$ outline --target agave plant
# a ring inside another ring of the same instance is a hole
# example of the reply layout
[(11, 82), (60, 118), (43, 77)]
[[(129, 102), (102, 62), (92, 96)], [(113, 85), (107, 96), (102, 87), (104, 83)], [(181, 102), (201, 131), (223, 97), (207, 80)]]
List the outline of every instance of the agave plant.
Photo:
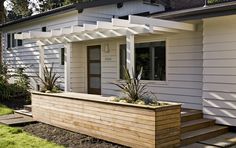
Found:
[(61, 77), (56, 73), (54, 73), (53, 68), (54, 70), (54, 65), (53, 62), (50, 69), (49, 67), (45, 65), (43, 68), (43, 75), (42, 79), (37, 73), (37, 75), (39, 79), (43, 85), (43, 90), (48, 91), (53, 91), (56, 86), (56, 84), (57, 80)]
[(133, 103), (139, 100), (143, 100), (148, 92), (147, 93), (146, 86), (146, 85), (141, 83), (141, 79), (143, 71), (143, 69), (142, 67), (138, 75), (135, 75), (133, 71), (132, 70), (132, 74), (130, 74), (128, 69), (126, 68), (124, 68), (124, 83), (113, 83), (121, 89), (124, 94), (128, 96), (128, 98), (129, 102)]

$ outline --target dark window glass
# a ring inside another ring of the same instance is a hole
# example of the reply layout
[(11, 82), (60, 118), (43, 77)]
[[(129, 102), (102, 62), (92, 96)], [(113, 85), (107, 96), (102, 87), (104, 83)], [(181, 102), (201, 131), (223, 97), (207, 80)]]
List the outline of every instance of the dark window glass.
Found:
[[(23, 45), (23, 41), (19, 39), (17, 41), (17, 46), (22, 46)], [(20, 34), (21, 34), (21, 32), (17, 33)]]
[(47, 30), (47, 28), (46, 27), (42, 27), (42, 32), (46, 32)]
[(124, 79), (124, 72), (126, 65), (126, 45), (120, 45), (120, 79)]
[(14, 32), (11, 37), (12, 37), (12, 47), (16, 47), (16, 42), (14, 34)]
[(7, 34), (7, 48), (11, 48), (11, 34)]
[(21, 40), (17, 40), (17, 46), (22, 46), (23, 45), (23, 41)]
[(65, 54), (64, 56), (65, 50), (65, 48), (61, 48), (61, 65), (64, 65), (65, 59)]
[[(140, 70), (142, 66), (143, 68), (143, 72), (142, 79), (145, 80), (166, 80), (166, 54), (165, 41), (163, 41), (159, 42), (143, 43), (135, 44), (135, 69), (136, 75)], [(126, 49), (125, 45), (121, 45), (120, 48), (120, 66), (121, 64), (120, 73), (120, 78), (123, 79), (124, 77), (123, 65), (127, 66), (126, 65)]]

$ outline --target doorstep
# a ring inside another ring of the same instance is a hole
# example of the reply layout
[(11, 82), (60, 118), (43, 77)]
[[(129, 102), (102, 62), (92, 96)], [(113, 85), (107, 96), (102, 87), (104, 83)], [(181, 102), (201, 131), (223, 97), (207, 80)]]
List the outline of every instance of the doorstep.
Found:
[(236, 133), (228, 132), (230, 133), (227, 133), (217, 137), (209, 139), (210, 140), (200, 141), (198, 142), (187, 146), (181, 147), (184, 148), (223, 148), (236, 147)]

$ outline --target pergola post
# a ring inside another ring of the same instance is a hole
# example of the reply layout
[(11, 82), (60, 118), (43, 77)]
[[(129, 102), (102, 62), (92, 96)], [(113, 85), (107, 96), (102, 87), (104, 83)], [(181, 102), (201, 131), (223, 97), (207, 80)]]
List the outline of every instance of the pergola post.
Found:
[(127, 57), (126, 58), (126, 62), (127, 66), (126, 64), (128, 71), (129, 69), (130, 74), (132, 74), (134, 72), (135, 68), (135, 56), (134, 52), (135, 54), (135, 49), (134, 36), (133, 34), (130, 34), (126, 35), (126, 53)]
[(65, 58), (64, 71), (64, 80), (65, 88), (65, 92), (69, 92), (71, 91), (70, 84), (70, 70), (71, 66), (70, 68), (71, 59), (71, 55), (72, 49), (71, 50), (72, 46), (71, 43), (67, 43), (66, 45), (65, 43), (65, 56), (64, 54)]
[(41, 44), (39, 44), (39, 74), (40, 78), (43, 78), (44, 72), (43, 73), (43, 69), (45, 65), (44, 59), (45, 61), (44, 57), (45, 59), (44, 54), (44, 46)]

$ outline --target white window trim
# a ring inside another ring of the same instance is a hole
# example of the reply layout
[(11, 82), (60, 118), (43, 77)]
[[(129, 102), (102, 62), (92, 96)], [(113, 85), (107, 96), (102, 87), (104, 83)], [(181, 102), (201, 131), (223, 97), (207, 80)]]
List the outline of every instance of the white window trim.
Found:
[[(169, 57), (168, 56), (169, 46), (169, 42), (168, 38), (161, 38), (159, 39), (155, 39), (145, 40), (141, 40), (135, 41), (135, 45), (137, 43), (147, 43), (152, 42), (165, 41), (166, 43), (166, 80), (162, 81), (158, 80), (141, 80), (142, 83), (152, 85), (152, 84), (155, 85), (168, 85), (169, 72), (167, 71), (169, 71), (168, 66), (169, 65), (168, 61)], [(121, 82), (125, 81), (123, 80), (121, 80), (120, 77), (120, 45), (122, 44), (126, 44), (126, 42), (124, 41), (121, 41), (117, 42), (117, 74), (118, 72), (117, 76), (117, 80)]]
[[(6, 32), (8, 33), (4, 33), (6, 34), (6, 39), (5, 37), (6, 42), (6, 46), (5, 49), (7, 50), (11, 50), (21, 48), (23, 47), (23, 39), (22, 41), (22, 45), (20, 46), (18, 46), (18, 41), (19, 40), (15, 39), (15, 47), (13, 47), (12, 35), (17, 33), (11, 32)], [(10, 34), (10, 47), (8, 47), (8, 34)]]

